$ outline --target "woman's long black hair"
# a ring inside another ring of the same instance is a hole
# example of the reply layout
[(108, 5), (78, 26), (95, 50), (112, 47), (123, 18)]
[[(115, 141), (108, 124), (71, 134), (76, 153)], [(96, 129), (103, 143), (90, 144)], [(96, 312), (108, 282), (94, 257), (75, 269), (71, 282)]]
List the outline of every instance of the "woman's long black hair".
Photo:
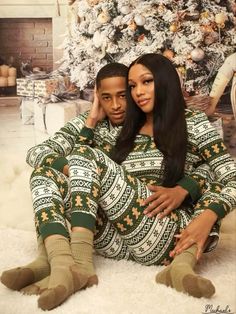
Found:
[[(163, 161), (164, 173), (162, 185), (168, 187), (176, 186), (177, 181), (183, 177), (187, 148), (187, 132), (185, 116), (185, 103), (182, 92), (178, 75), (171, 61), (161, 55), (153, 53), (149, 53), (141, 56), (130, 64), (129, 70), (135, 64), (141, 64), (150, 70), (153, 76), (155, 89), (155, 101), (153, 110), (154, 140), (156, 146), (164, 155)], [(118, 163), (122, 163), (133, 149), (136, 136), (146, 120), (146, 115), (135, 103), (131, 95), (131, 90), (128, 85), (128, 78), (127, 81), (127, 105), (126, 116), (121, 133), (118, 138), (111, 157)]]

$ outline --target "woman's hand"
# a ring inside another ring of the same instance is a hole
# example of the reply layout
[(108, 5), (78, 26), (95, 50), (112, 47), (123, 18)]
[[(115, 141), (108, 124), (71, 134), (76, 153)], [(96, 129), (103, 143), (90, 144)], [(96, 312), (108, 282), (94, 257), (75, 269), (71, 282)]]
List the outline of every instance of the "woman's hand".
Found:
[(184, 230), (178, 235), (176, 235), (176, 238), (179, 239), (173, 251), (171, 251), (170, 256), (173, 257), (181, 253), (186, 249), (193, 245), (195, 242), (197, 245), (197, 251), (196, 258), (199, 259), (204, 249), (204, 246), (207, 239), (213, 226), (217, 219), (217, 215), (211, 210), (207, 209), (198, 216), (198, 217), (194, 218)]
[(104, 111), (99, 102), (98, 96), (97, 93), (96, 87), (95, 85), (94, 92), (94, 99), (88, 116), (86, 122), (86, 126), (90, 128), (92, 128), (96, 127), (97, 122), (102, 120), (104, 119), (106, 115)]
[(176, 186), (172, 188), (162, 187), (164, 186), (158, 186), (150, 185), (149, 184), (148, 189), (154, 193), (144, 201), (144, 205), (148, 205), (148, 207), (144, 210), (144, 214), (145, 214), (149, 217), (154, 217), (152, 216), (158, 215), (159, 220), (160, 219), (166, 216), (171, 213), (171, 211), (179, 207), (182, 203), (188, 194), (188, 191), (179, 186)]

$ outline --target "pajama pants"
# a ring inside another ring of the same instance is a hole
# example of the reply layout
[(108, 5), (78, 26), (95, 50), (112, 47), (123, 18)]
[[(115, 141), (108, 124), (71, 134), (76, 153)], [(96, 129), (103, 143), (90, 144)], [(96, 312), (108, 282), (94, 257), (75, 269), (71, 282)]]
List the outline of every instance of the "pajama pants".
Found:
[(34, 171), (31, 178), (31, 186), (35, 216), (35, 222), (37, 233), (45, 237), (52, 234), (60, 234), (69, 237), (69, 232), (67, 224), (67, 220), (74, 226), (80, 226), (94, 230), (94, 247), (99, 254), (111, 258), (132, 260), (144, 265), (157, 265), (170, 263), (169, 253), (175, 246), (175, 235), (187, 226), (193, 217), (192, 208), (184, 207), (173, 210), (171, 214), (161, 220), (155, 217), (149, 218), (143, 214), (145, 207), (141, 201), (151, 195), (145, 184), (114, 162), (101, 151), (85, 146), (79, 146), (72, 154), (69, 159), (70, 179), (55, 169), (44, 167), (39, 168)]

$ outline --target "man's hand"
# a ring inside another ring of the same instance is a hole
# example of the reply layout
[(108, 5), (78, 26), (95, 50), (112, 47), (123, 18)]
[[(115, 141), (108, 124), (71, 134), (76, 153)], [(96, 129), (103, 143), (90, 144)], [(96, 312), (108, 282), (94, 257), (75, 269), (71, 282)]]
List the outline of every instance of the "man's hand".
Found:
[(92, 128), (96, 127), (98, 121), (100, 121), (104, 119), (106, 115), (103, 109), (99, 103), (99, 101), (96, 88), (95, 86), (94, 91), (94, 98), (93, 103), (90, 110), (89, 114), (86, 121), (86, 126), (90, 128)]
[(198, 260), (200, 258), (204, 248), (205, 243), (208, 237), (213, 226), (217, 219), (217, 215), (211, 210), (207, 209), (199, 215), (199, 216), (192, 220), (186, 228), (178, 235), (176, 235), (176, 238), (179, 239), (173, 251), (170, 252), (170, 256), (173, 257), (181, 253), (186, 249), (193, 245), (195, 243), (197, 244), (197, 248), (198, 248), (197, 252), (196, 257)]
[(188, 194), (188, 191), (179, 186), (176, 186), (172, 188), (162, 187), (164, 186), (158, 186), (150, 185), (149, 184), (148, 189), (154, 193), (144, 201), (144, 205), (148, 205), (148, 206), (144, 211), (144, 215), (145, 213), (148, 217), (152, 217), (156, 215), (161, 219), (171, 213), (171, 211), (179, 207), (182, 203)]
[(63, 174), (69, 177), (69, 166), (67, 165), (66, 164), (63, 168)]

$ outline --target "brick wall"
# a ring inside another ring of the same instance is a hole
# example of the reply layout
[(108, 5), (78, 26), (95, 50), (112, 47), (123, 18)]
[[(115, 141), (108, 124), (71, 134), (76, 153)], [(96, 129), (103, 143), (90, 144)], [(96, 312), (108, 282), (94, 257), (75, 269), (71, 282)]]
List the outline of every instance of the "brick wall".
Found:
[(53, 59), (52, 36), (52, 18), (5, 18), (0, 20), (0, 58), (5, 60), (6, 64), (12, 55), (15, 59), (14, 66), (18, 67), (18, 77), (21, 76), (19, 69), (20, 60), (26, 61), (32, 58), (32, 67), (39, 67), (43, 70), (49, 72), (53, 70)]

